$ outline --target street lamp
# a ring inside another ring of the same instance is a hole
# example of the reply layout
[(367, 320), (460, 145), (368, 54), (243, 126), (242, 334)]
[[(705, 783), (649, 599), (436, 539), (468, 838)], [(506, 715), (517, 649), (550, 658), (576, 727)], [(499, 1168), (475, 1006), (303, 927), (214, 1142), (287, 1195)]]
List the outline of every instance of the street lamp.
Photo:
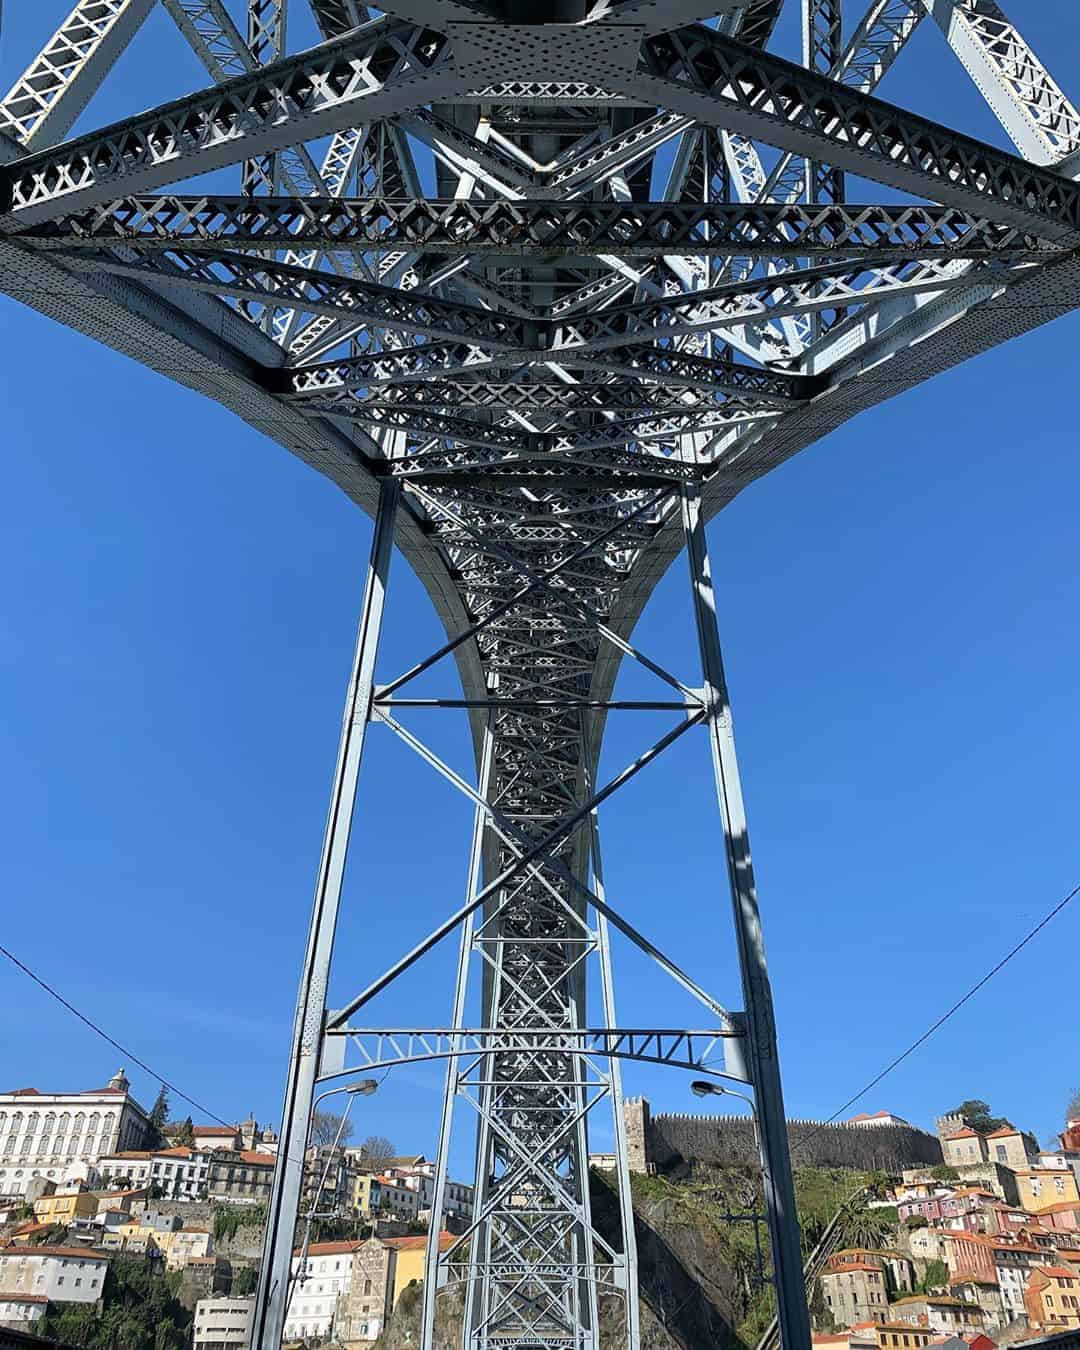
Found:
[(306, 1279), (306, 1268), (311, 1232), (319, 1201), (323, 1193), (331, 1164), (345, 1125), (352, 1098), (359, 1096), (372, 1096), (379, 1086), (379, 1079), (367, 1078), (345, 1086), (332, 1088), (319, 1095), (312, 1104), (311, 1117), (312, 1123), (319, 1104), (333, 1095), (346, 1094), (350, 1100), (339, 1121), (333, 1144), (330, 1149), (321, 1175), (312, 1197), (311, 1207), (305, 1216), (305, 1228), (297, 1270), (292, 1277), (286, 1297), (286, 1317), (290, 1308), (293, 1291), (298, 1284), (302, 1285)]
[(737, 1097), (746, 1102), (756, 1121), (756, 1111), (754, 1102), (751, 1098), (724, 1085), (707, 1080), (693, 1080), (690, 1085), (691, 1090), (696, 1096), (701, 1097), (712, 1095), (728, 1095)]
[(379, 1079), (367, 1078), (350, 1085), (330, 1089), (318, 1096), (312, 1104), (312, 1117), (321, 1102), (327, 1098), (338, 1093), (343, 1093), (353, 1096), (369, 1096), (374, 1094), (379, 1085)]

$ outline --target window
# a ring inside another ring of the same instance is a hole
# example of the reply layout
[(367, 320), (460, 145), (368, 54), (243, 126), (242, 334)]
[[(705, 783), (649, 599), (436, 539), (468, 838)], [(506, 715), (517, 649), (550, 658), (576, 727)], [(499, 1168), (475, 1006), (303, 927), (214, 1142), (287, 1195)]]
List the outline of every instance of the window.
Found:
[(76, 1278), (74, 1282), (75, 1287), (81, 1287), (82, 1282), (82, 1278)]
[(364, 1295), (367, 1296), (371, 1294), (372, 1290), (372, 1283), (371, 1279), (365, 1279), (364, 1286)]
[(61, 1275), (58, 1277), (57, 1282), (58, 1286), (62, 1286), (65, 1282), (65, 1277)]

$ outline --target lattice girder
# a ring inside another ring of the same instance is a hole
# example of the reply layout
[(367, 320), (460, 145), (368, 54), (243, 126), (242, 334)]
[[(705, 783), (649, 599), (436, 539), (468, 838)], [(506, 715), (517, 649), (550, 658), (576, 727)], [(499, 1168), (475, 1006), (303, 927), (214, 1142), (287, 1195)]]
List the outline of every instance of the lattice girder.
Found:
[[(620, 1058), (715, 1072), (717, 1041), (751, 1033), (706, 999), (716, 1025), (701, 1032), (626, 1031), (589, 1015), (587, 973), (610, 964), (594, 821), (585, 817), (616, 673), (650, 589), (692, 533), (694, 510), (711, 516), (754, 480), (864, 408), (1080, 303), (1079, 115), (995, 0), (870, 0), (842, 14), (839, 0), (787, 0), (807, 21), (803, 66), (768, 51), (784, 1), (573, 0), (508, 21), (500, 0), (400, 0), (375, 21), (357, 0), (309, 0), (322, 45), (290, 53), (283, 0), (225, 0), (161, 0), (214, 85), (58, 144), (151, 11), (150, 0), (80, 0), (0, 112), (0, 283), (10, 294), (219, 401), (336, 482), (385, 527), (391, 501), (397, 542), (428, 588), (453, 644), (485, 782), (464, 964), (480, 982), (484, 1026), (354, 1034), (362, 1066), (438, 1058), (460, 1068), (447, 1081), (477, 1120), (478, 1209), (455, 1260), (429, 1255), (430, 1286), (464, 1288), (467, 1350), (561, 1346), (597, 1350), (600, 1300), (636, 1291), (632, 1223), (622, 1211), (622, 1246), (606, 1244), (591, 1218), (587, 1172), (588, 1118), (612, 1109), (619, 1142)], [(896, 107), (874, 94), (927, 15), (954, 49), (1019, 155)], [(289, 1088), (290, 1140), (272, 1208), (268, 1272), (287, 1267), (292, 1238), (290, 1153), (304, 1151), (304, 1087)], [(674, 731), (717, 722), (714, 707), (652, 663)], [(283, 1306), (268, 1275), (260, 1295), (257, 1350), (277, 1350)], [(370, 715), (409, 742), (393, 704), (427, 705), (371, 688)], [(883, 185), (876, 202), (845, 201), (857, 179)], [(774, 1245), (782, 1282), (802, 1276)], [(300, 1028), (309, 1047), (320, 1037), (316, 1012)], [(638, 1346), (630, 1299), (625, 1344)]]

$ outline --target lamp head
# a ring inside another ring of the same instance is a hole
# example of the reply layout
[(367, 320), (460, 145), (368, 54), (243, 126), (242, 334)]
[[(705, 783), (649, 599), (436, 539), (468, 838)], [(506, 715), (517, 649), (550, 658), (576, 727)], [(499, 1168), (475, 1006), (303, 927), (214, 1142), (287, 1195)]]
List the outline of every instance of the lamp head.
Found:
[(369, 1078), (360, 1080), (356, 1083), (351, 1085), (346, 1088), (346, 1092), (350, 1095), (357, 1095), (370, 1096), (376, 1091), (379, 1084), (377, 1079)]
[(726, 1090), (722, 1085), (713, 1083), (705, 1080), (695, 1080), (690, 1083), (691, 1090), (696, 1096), (701, 1097), (712, 1095), (724, 1095)]

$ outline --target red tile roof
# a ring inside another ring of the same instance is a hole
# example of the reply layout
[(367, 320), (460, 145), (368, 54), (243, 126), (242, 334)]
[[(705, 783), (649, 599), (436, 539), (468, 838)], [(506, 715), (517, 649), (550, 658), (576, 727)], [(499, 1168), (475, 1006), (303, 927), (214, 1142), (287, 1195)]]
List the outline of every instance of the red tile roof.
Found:
[(1035, 1268), (1042, 1274), (1058, 1279), (1073, 1279), (1077, 1278), (1077, 1273), (1075, 1270), (1061, 1266), (1048, 1266)]
[(33, 1096), (42, 1095), (39, 1089), (31, 1087), (16, 1089), (3, 1094), (10, 1096)]
[(10, 1293), (0, 1293), (0, 1303), (46, 1304), (49, 1301), (47, 1297), (43, 1295)]
[[(426, 1246), (427, 1239), (426, 1235), (412, 1235), (399, 1237), (381, 1238), (380, 1241), (398, 1251), (421, 1249)], [(439, 1235), (439, 1247), (440, 1251), (444, 1250), (456, 1241), (455, 1235), (446, 1231), (441, 1231)]]
[(71, 1257), (106, 1262), (110, 1259), (108, 1255), (96, 1252), (88, 1248), (63, 1246), (26, 1246), (15, 1248), (8, 1248), (0, 1253), (6, 1255), (35, 1256), (50, 1256)]
[(946, 1137), (946, 1141), (967, 1138), (975, 1138), (980, 1137), (975, 1131), (967, 1127), (959, 1131)]
[(210, 1125), (208, 1126), (194, 1126), (192, 1131), (194, 1136), (226, 1136), (233, 1137), (239, 1132), (237, 1127), (216, 1126)]
[(991, 1139), (1012, 1136), (1017, 1136), (1021, 1133), (1011, 1126), (999, 1128), (984, 1137)]
[[(308, 1256), (317, 1256), (350, 1253), (359, 1249), (364, 1243), (360, 1240), (342, 1240), (310, 1244), (308, 1251)], [(302, 1254), (301, 1249), (294, 1249), (294, 1256), (299, 1258)]]

